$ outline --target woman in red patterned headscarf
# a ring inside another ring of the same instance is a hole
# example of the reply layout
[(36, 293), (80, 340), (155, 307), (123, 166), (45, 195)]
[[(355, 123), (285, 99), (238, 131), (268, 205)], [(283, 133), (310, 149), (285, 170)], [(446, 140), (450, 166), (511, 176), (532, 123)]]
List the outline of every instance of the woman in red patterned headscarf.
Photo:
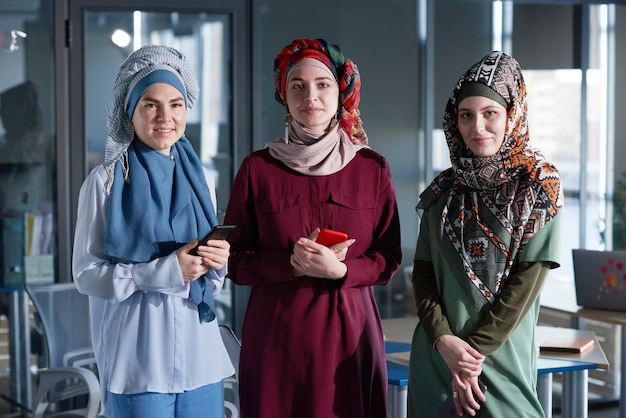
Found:
[[(240, 368), (240, 395), (242, 416), (258, 418), (294, 417), (333, 418), (385, 417), (387, 384), (385, 353), (379, 314), (371, 286), (387, 284), (399, 266), (401, 258), (399, 218), (390, 170), (386, 160), (368, 147), (359, 114), (360, 80), (356, 65), (342, 54), (338, 47), (320, 39), (296, 39), (278, 54), (275, 61), (276, 98), (287, 110), (285, 136), (272, 141), (262, 150), (253, 153), (243, 161), (234, 183), (224, 222), (238, 226), (229, 239), (232, 251), (229, 276), (236, 284), (252, 286), (243, 326)], [(321, 227), (345, 232), (350, 238), (326, 247), (316, 241)]]
[[(340, 90), (338, 115), (341, 127), (355, 145), (367, 145), (367, 137), (363, 129), (358, 106), (360, 99), (360, 77), (357, 67), (350, 59), (346, 58), (336, 45), (328, 44), (323, 39), (297, 39), (281, 51), (276, 57), (274, 74), (276, 89), (275, 97), (278, 102), (288, 107), (286, 100), (286, 94), (288, 79), (288, 75), (295, 65), (306, 59), (311, 59), (319, 61), (331, 71)], [(288, 120), (287, 126), (292, 121)]]

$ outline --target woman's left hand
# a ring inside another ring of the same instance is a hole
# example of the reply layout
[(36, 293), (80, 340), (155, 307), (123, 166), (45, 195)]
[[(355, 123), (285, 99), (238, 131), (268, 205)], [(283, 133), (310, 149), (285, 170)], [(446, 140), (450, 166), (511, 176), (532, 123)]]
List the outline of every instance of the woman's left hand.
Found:
[(346, 256), (348, 247), (353, 244), (355, 240), (350, 240), (334, 245), (330, 248), (315, 242), (314, 240), (306, 238), (300, 238), (296, 243), (290, 261), (294, 271), (293, 273), (294, 277), (306, 276), (324, 278), (336, 280), (342, 279), (347, 274), (347, 266), (342, 262)]

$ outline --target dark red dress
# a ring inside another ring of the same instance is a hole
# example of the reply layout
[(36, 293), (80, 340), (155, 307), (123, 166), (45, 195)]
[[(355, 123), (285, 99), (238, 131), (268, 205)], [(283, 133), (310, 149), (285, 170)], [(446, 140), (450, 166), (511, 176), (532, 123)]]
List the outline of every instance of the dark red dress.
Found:
[[(234, 183), (224, 222), (238, 227), (229, 239), (232, 251), (228, 275), (236, 284), (252, 286), (243, 326), (240, 368), (240, 397), (242, 418), (328, 418), (337, 417), (354, 418), (367, 417), (378, 418), (386, 416), (387, 377), (384, 344), (379, 314), (371, 286), (387, 284), (401, 263), (400, 224), (391, 173), (385, 158), (369, 149), (362, 149), (350, 163), (339, 172), (328, 176), (307, 176), (292, 171), (264, 150), (253, 153), (243, 161)], [(345, 280), (337, 281), (315, 278), (292, 278), (289, 259), (295, 242), (302, 237), (308, 237), (316, 227), (327, 227), (345, 232), (357, 241), (350, 247), (345, 261), (348, 271)]]

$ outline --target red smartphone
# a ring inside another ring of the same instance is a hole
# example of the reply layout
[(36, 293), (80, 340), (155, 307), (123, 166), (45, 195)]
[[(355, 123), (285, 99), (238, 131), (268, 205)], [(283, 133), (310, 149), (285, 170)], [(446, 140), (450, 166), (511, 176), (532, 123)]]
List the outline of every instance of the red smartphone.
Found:
[(197, 255), (197, 250), (199, 245), (205, 245), (208, 239), (226, 239), (231, 232), (235, 229), (235, 225), (217, 225), (204, 237), (203, 237), (193, 249), (188, 252), (192, 255)]
[(348, 235), (345, 233), (325, 228), (320, 231), (320, 232), (316, 240), (316, 242), (326, 246), (331, 246), (338, 243), (348, 240)]

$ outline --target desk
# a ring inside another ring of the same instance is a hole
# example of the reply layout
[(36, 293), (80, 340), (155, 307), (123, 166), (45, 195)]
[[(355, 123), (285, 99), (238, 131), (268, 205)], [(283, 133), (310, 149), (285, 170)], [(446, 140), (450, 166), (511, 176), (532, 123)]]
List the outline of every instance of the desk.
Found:
[[(389, 362), (387, 362), (388, 382), (389, 386), (388, 393), (388, 404), (387, 413), (390, 418), (405, 418), (407, 414), (408, 380), (408, 368), (404, 366)], [(410, 350), (410, 344), (408, 343), (385, 341), (385, 348), (387, 353), (405, 352)]]
[(555, 312), (572, 316), (574, 320), (571, 326), (575, 328), (579, 327), (576, 320), (579, 318), (591, 319), (597, 321), (620, 326), (621, 333), (620, 378), (620, 397), (619, 418), (626, 418), (626, 312), (582, 308), (577, 304), (575, 290), (573, 282), (553, 278), (549, 278), (544, 286), (541, 297), (541, 309)]
[[(608, 368), (608, 363), (600, 345), (596, 342), (593, 348), (581, 355), (553, 353), (547, 355), (543, 354), (538, 357), (538, 396), (546, 418), (552, 417), (552, 373), (563, 373), (563, 418), (587, 418), (587, 396), (588, 370), (598, 368)], [(403, 366), (388, 362), (388, 379), (389, 385), (388, 410), (390, 418), (404, 418), (407, 414), (408, 377), (408, 368)], [(395, 318), (381, 321), (385, 335), (385, 346), (388, 353), (409, 351), (413, 332), (418, 322), (417, 318)], [(546, 327), (538, 326), (536, 338), (537, 345), (549, 338), (571, 336), (596, 338), (593, 332), (562, 328)]]
[(538, 372), (537, 387), (538, 396), (546, 418), (552, 417), (552, 377), (554, 373), (563, 373), (562, 414), (563, 418), (588, 418), (588, 371), (595, 368), (608, 369), (609, 365), (605, 355), (593, 332), (574, 329), (538, 326), (536, 333), (536, 341), (538, 345), (551, 338), (593, 338), (595, 342), (593, 348), (581, 354), (553, 353), (544, 353), (539, 355), (537, 363)]

